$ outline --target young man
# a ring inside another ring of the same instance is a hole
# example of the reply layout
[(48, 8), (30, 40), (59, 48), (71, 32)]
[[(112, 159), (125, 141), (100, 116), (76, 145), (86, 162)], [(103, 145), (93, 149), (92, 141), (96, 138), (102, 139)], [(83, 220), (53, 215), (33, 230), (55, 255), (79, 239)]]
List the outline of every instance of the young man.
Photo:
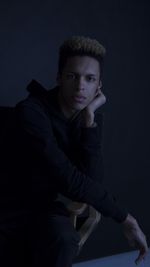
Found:
[[(111, 217), (117, 222), (122, 225), (122, 229), (130, 244), (139, 249), (139, 255), (136, 262), (141, 261), (145, 256), (148, 250), (146, 239), (137, 222), (123, 207), (120, 207), (115, 198), (102, 186), (103, 172), (103, 165), (101, 147), (103, 116), (101, 112), (101, 106), (106, 102), (106, 98), (101, 90), (102, 84), (101, 78), (105, 49), (98, 41), (85, 37), (79, 36), (75, 36), (64, 42), (60, 48), (58, 72), (57, 79), (58, 85), (54, 88), (50, 90), (44, 89), (40, 84), (35, 81), (31, 82), (28, 87), (29, 94), (27, 98), (17, 104), (15, 112), (16, 116), (16, 121), (13, 135), (13, 142), (11, 142), (11, 151), (15, 151), (14, 159), (11, 165), (16, 177), (15, 183), (15, 199), (19, 201), (19, 208), (25, 215), (28, 232), (27, 241), (30, 248), (32, 259), (32, 266), (71, 267), (73, 260), (78, 252), (78, 248), (79, 236), (71, 224), (68, 212), (63, 203), (57, 200), (58, 192), (73, 200), (90, 204), (105, 216)], [(13, 209), (18, 201), (12, 202)]]

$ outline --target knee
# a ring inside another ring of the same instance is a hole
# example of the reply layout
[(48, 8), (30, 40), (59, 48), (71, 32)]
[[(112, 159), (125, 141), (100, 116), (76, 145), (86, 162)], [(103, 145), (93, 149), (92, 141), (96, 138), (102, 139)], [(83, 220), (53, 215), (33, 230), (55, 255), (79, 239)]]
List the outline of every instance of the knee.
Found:
[(49, 247), (57, 251), (62, 251), (67, 254), (68, 251), (70, 255), (75, 255), (77, 252), (79, 248), (80, 235), (79, 234), (74, 228), (71, 223), (69, 218), (68, 217), (58, 216), (53, 217), (55, 216), (49, 218), (52, 220), (49, 220)]

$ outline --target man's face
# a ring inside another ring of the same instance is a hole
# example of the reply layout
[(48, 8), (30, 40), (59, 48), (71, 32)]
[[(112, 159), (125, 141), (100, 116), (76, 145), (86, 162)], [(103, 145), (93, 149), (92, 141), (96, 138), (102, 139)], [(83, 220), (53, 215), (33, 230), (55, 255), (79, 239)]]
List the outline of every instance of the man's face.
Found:
[[(87, 56), (75, 56), (68, 58), (68, 59), (63, 69), (62, 73), (58, 77), (58, 82), (60, 87), (60, 91), (59, 92), (61, 100), (61, 104), (66, 111), (67, 109), (68, 115), (68, 117), (75, 113), (76, 112), (83, 109), (84, 108), (91, 102), (96, 95), (98, 91), (98, 88), (100, 88), (100, 69), (99, 62), (95, 59), (91, 57)], [(84, 97), (82, 98), (76, 98), (77, 96), (80, 97)]]

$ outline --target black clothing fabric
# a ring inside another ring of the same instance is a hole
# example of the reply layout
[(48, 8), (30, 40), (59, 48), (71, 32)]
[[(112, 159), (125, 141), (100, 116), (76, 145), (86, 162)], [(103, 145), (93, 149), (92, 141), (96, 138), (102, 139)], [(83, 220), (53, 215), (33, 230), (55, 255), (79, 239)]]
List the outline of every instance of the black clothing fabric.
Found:
[[(1, 199), (3, 198), (3, 205), (0, 209), (18, 209), (31, 210), (35, 212), (40, 209), (46, 211), (49, 207), (53, 212), (56, 208), (58, 214), (67, 215), (67, 211), (61, 203), (56, 201), (58, 192), (69, 198), (76, 201), (85, 202), (93, 206), (105, 216), (112, 217), (116, 222), (120, 222), (124, 221), (127, 215), (126, 209), (119, 206), (114, 196), (105, 189), (102, 183), (103, 177), (103, 162), (101, 150), (102, 140), (103, 115), (99, 108), (95, 113), (95, 120), (97, 123), (97, 127), (91, 128), (82, 127), (81, 122), (80, 113), (73, 119), (67, 119), (63, 114), (60, 109), (57, 98), (59, 87), (47, 90), (36, 81), (32, 81), (28, 86), (29, 95), (23, 100), (18, 103), (15, 108), (14, 122), (11, 131), (11, 136), (8, 131), (5, 138), (8, 141), (4, 144), (3, 165), (3, 175), (6, 175), (4, 184), (1, 188)], [(13, 179), (8, 178), (8, 161), (9, 163), (9, 173), (13, 173)], [(8, 181), (10, 186), (8, 187)]]
[[(33, 246), (34, 248), (33, 253), (31, 258), (31, 262), (33, 262), (33, 266), (36, 267), (42, 267), (40, 266), (49, 267), (71, 267), (74, 259), (75, 259), (79, 252), (79, 245), (80, 237), (78, 233), (73, 226), (71, 222), (69, 217), (61, 215), (56, 214), (52, 214), (50, 211), (48, 218), (48, 228), (47, 239), (43, 236), (43, 226), (41, 230), (42, 236), (38, 240), (37, 244)], [(36, 236), (35, 235), (35, 239), (36, 241), (37, 240)], [(45, 242), (46, 239), (48, 242)]]
[(80, 239), (80, 237), (78, 233), (73, 226), (68, 216), (59, 215), (50, 211), (46, 213), (37, 212), (33, 218), (32, 214), (26, 216), (25, 213), (10, 213), (6, 215), (4, 220), (0, 220), (0, 267), (9, 267), (11, 266), (16, 267), (30, 267), (28, 266), (37, 267), (71, 267), (73, 261), (79, 252), (79, 248), (78, 244)]
[(67, 119), (63, 114), (60, 109), (57, 98), (59, 87), (48, 90), (44, 89), (37, 81), (32, 81), (28, 86), (29, 95), (24, 100), (20, 101), (12, 111), (12, 115), (5, 125), (5, 129), (1, 128), (1, 133), (3, 137), (0, 144), (1, 149), (0, 154), (0, 249), (0, 265), (3, 267), (9, 267), (13, 262), (13, 266), (32, 266), (36, 267), (43, 266), (52, 266), (71, 267), (73, 259), (77, 255), (79, 238), (78, 234), (73, 227), (70, 221), (69, 214), (65, 206), (62, 202), (57, 200), (58, 192), (73, 200), (88, 203), (92, 205), (105, 216), (111, 217), (118, 222), (122, 222), (127, 217), (127, 212), (124, 208), (119, 206), (114, 196), (105, 189), (102, 182), (104, 174), (102, 152), (102, 139), (103, 115), (100, 109), (95, 111), (95, 120), (98, 125), (94, 128), (88, 128), (82, 127), (80, 113), (75, 118)]
[[(103, 175), (103, 168), (101, 148), (103, 117), (99, 108), (95, 113), (95, 120), (98, 126), (94, 128), (85, 128), (81, 126), (81, 121), (80, 114), (73, 120), (66, 118), (61, 111), (58, 103), (57, 96), (59, 87), (47, 90), (34, 80), (28, 86), (29, 93), (28, 97), (16, 105), (16, 122), (13, 140), (15, 155), (15, 159), (18, 167), (16, 177), (21, 176), (20, 191), (21, 197), (20, 204), (27, 208), (40, 209), (47, 209), (47, 205), (53, 209), (58, 192), (73, 200), (88, 203), (93, 206), (105, 216), (111, 217), (118, 222), (122, 222), (127, 217), (127, 212), (124, 208), (120, 207), (115, 198), (104, 188), (102, 183)], [(13, 163), (12, 169), (16, 168), (15, 164)]]

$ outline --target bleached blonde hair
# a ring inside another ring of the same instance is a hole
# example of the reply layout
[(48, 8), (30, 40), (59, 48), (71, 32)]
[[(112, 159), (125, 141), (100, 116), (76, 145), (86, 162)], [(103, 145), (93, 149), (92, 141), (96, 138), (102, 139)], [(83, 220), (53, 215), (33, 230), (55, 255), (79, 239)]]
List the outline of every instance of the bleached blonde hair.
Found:
[(106, 51), (105, 47), (101, 44), (95, 39), (92, 39), (88, 37), (82, 36), (72, 36), (72, 37), (64, 41), (62, 45), (60, 46), (59, 51), (59, 56), (58, 69), (59, 73), (61, 73), (68, 58), (74, 56), (89, 56), (94, 58), (97, 59), (100, 65), (100, 68), (102, 68), (103, 61)]

